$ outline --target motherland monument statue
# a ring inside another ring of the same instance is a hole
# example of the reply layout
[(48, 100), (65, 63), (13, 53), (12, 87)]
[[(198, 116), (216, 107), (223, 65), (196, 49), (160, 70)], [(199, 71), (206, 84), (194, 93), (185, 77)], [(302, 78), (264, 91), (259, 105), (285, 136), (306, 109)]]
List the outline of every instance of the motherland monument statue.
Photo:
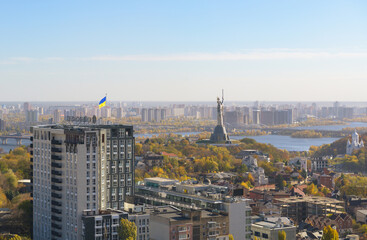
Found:
[(223, 114), (223, 108), (224, 96), (224, 92), (222, 89), (222, 98), (221, 100), (218, 96), (217, 99), (217, 125), (214, 130), (210, 138), (210, 141), (216, 143), (226, 143), (230, 141), (224, 125)]

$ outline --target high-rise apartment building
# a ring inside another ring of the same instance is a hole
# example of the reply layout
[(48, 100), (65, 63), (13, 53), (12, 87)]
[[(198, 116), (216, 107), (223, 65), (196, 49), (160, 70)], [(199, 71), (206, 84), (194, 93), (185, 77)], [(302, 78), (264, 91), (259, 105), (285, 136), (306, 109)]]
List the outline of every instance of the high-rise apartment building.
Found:
[(34, 123), (39, 121), (39, 114), (38, 110), (28, 110), (30, 111), (26, 111), (26, 122), (29, 123)]
[(59, 110), (54, 110), (53, 117), (53, 121), (54, 123), (58, 123), (61, 122), (61, 111)]
[(83, 211), (88, 210), (97, 214), (100, 210), (111, 209), (120, 210), (124, 208), (125, 197), (134, 195), (134, 146), (133, 127), (121, 125), (103, 125), (45, 125), (32, 128), (33, 138), (32, 149), (33, 159), (33, 218), (34, 222), (33, 229), (34, 239), (83, 239), (82, 223)]

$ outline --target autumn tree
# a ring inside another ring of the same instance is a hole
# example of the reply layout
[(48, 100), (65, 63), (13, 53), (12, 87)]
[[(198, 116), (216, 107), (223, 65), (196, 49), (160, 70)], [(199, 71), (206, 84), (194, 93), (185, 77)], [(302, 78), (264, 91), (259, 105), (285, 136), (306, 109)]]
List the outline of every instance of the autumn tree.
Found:
[(339, 237), (338, 232), (329, 225), (325, 227), (324, 226), (323, 233), (321, 240), (339, 240)]
[(137, 228), (134, 222), (130, 222), (129, 220), (121, 218), (120, 225), (118, 231), (119, 239), (124, 240), (136, 240), (137, 236)]
[(278, 240), (286, 240), (286, 233), (283, 229), (282, 231), (279, 231), (278, 234)]
[(234, 238), (232, 234), (229, 234), (229, 240), (234, 240)]

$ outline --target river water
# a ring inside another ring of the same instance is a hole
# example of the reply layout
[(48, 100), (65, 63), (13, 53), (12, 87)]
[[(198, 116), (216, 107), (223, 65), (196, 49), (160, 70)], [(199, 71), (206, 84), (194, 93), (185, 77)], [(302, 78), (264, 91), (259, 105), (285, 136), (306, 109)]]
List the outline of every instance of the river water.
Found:
[[(280, 149), (284, 149), (290, 151), (305, 151), (309, 150), (310, 146), (319, 146), (325, 144), (329, 144), (339, 139), (340, 138), (291, 138), (290, 136), (272, 135), (264, 135), (262, 136), (230, 136), (231, 140), (232, 139), (238, 140), (246, 137), (253, 139), (260, 143), (272, 144), (274, 146)], [(302, 127), (298, 127), (295, 129), (320, 130), (324, 130), (337, 131), (347, 127), (355, 128), (358, 127), (367, 127), (367, 123), (356, 122), (352, 122), (347, 125), (332, 125), (320, 126)], [(8, 145), (0, 145), (0, 147), (6, 152), (17, 147), (16, 141), (12, 139), (8, 139)], [(184, 136), (194, 135), (200, 132), (177, 132), (177, 134)], [(151, 137), (154, 135), (160, 135), (158, 134), (135, 134), (135, 137)], [(29, 140), (23, 140), (22, 143), (23, 145), (27, 145), (31, 144)]]

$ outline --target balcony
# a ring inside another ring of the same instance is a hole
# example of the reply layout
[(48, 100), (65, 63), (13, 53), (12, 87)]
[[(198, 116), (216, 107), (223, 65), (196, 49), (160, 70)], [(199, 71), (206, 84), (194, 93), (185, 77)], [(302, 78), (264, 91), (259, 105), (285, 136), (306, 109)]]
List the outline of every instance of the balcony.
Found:
[(52, 214), (51, 219), (55, 221), (61, 222), (62, 219), (63, 218), (59, 217), (53, 215)]
[(60, 194), (55, 193), (51, 193), (51, 197), (59, 199), (63, 198), (62, 197), (62, 195)]
[(61, 153), (62, 151), (62, 149), (60, 148), (52, 147), (51, 150), (51, 152)]
[(60, 171), (52, 170), (51, 173), (53, 175), (62, 176), (62, 172)]
[(61, 207), (62, 205), (62, 203), (54, 200), (52, 200), (51, 203), (51, 205), (56, 206), (57, 206)]
[(57, 155), (51, 155), (51, 159), (54, 160), (62, 160), (62, 157)]
[(57, 223), (52, 223), (51, 226), (53, 228), (60, 230), (62, 229), (61, 225), (55, 224)]
[(61, 140), (57, 140), (53, 139), (52, 141), (51, 139), (51, 144), (56, 145), (62, 145), (62, 141)]
[(54, 183), (62, 183), (62, 179), (56, 178), (51, 178), (51, 182)]
[(187, 228), (185, 227), (179, 227), (178, 230), (178, 232), (186, 232), (187, 230)]
[(54, 185), (52, 185), (51, 188), (52, 190), (61, 191), (62, 191), (62, 187)]
[(58, 237), (62, 237), (62, 234), (53, 230), (51, 232), (52, 235)]
[(62, 168), (62, 164), (60, 163), (53, 162), (52, 161), (51, 166), (57, 168)]
[(61, 210), (54, 208), (53, 209), (52, 207), (51, 212), (59, 214), (63, 213), (61, 211)]

